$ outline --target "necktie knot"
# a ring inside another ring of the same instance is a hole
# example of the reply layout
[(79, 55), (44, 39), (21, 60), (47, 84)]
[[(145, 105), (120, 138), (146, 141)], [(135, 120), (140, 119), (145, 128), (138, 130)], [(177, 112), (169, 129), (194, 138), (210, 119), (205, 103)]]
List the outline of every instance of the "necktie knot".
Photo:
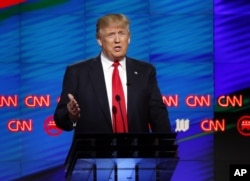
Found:
[(111, 65), (115, 67), (113, 68), (117, 68), (120, 64), (119, 61), (113, 61), (115, 62)]

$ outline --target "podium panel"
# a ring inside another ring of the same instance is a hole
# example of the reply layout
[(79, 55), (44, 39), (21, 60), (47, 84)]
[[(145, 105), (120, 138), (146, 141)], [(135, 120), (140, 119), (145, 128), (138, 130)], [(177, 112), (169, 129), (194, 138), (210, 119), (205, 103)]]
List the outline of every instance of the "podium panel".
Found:
[(175, 143), (176, 134), (155, 134), (151, 133), (147, 134), (130, 134), (125, 133), (121, 134), (81, 134), (75, 135), (74, 139), (65, 162), (66, 176), (66, 181), (100, 181), (104, 180), (111, 181), (151, 181), (170, 180), (173, 172), (178, 162), (177, 151), (177, 146)]

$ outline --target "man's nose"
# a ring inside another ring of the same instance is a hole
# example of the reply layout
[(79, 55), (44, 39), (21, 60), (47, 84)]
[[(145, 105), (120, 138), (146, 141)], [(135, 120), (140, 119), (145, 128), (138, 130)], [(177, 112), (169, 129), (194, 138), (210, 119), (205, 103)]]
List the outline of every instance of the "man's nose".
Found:
[(115, 34), (115, 42), (120, 42), (120, 38), (119, 34)]

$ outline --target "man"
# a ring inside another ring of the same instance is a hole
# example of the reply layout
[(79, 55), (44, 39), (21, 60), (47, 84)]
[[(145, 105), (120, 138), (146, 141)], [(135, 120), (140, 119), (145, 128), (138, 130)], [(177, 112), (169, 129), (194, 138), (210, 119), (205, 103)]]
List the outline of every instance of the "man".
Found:
[(96, 28), (96, 35), (97, 41), (102, 50), (99, 56), (68, 66), (65, 72), (61, 97), (54, 114), (54, 119), (58, 127), (64, 130), (70, 130), (75, 129), (75, 133), (146, 133), (151, 131), (161, 133), (171, 132), (171, 130), (166, 107), (163, 103), (160, 91), (157, 84), (155, 68), (151, 64), (127, 57), (126, 54), (130, 40), (129, 20), (123, 14), (109, 14), (102, 17), (97, 21)]

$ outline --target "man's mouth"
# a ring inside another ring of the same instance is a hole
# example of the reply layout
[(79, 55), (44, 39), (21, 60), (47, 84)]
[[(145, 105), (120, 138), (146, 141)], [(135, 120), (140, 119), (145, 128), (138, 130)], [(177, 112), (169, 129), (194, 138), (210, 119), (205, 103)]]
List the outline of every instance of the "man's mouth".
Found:
[(120, 51), (121, 50), (121, 46), (115, 46), (114, 49), (116, 51)]

